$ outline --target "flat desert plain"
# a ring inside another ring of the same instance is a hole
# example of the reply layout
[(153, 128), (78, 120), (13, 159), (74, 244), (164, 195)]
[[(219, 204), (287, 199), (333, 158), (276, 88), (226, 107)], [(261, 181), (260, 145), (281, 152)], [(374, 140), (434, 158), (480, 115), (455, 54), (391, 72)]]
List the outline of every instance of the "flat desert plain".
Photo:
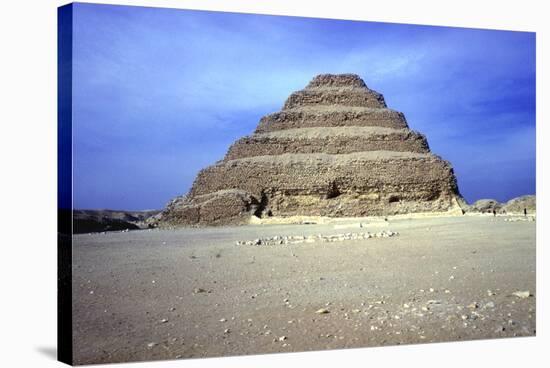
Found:
[[(318, 224), (269, 224), (229, 227), (152, 230), (75, 235), (73, 243), (73, 316), (75, 363), (80, 364), (274, 353), (522, 336), (536, 335), (535, 292), (535, 223), (518, 216), (467, 215), (462, 216), (374, 219), (341, 219)], [(287, 245), (236, 245), (237, 241), (276, 236), (327, 235), (347, 233), (378, 232), (383, 230), (397, 232), (397, 236), (330, 242), (318, 241)]]

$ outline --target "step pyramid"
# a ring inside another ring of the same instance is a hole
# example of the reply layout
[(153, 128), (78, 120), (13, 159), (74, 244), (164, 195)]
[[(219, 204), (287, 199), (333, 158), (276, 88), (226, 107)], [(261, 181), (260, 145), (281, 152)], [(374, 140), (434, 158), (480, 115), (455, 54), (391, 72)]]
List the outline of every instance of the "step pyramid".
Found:
[(160, 223), (174, 225), (215, 225), (247, 223), (251, 217), (294, 216), (361, 217), (427, 212), (461, 211), (461, 199), (452, 167), (448, 162), (431, 153), (425, 136), (410, 129), (403, 113), (387, 108), (384, 98), (381, 94), (368, 88), (359, 76), (352, 74), (323, 74), (315, 77), (304, 89), (290, 94), (281, 111), (264, 116), (252, 135), (241, 138), (232, 145), (223, 159), (199, 172), (188, 194), (172, 200), (160, 216)]

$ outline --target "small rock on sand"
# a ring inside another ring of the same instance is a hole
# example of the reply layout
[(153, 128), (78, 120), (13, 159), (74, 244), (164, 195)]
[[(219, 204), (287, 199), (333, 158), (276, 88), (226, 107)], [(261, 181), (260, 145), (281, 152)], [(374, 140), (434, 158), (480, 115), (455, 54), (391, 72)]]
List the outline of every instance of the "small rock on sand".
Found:
[(524, 299), (522, 298), (527, 298), (532, 295), (531, 294), (530, 291), (517, 291), (511, 294), (519, 298)]

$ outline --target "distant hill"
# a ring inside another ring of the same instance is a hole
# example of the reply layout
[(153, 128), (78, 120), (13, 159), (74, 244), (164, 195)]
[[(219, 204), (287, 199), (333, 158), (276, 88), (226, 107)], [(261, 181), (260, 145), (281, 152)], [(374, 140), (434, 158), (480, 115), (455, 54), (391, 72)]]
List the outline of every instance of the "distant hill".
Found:
[(510, 200), (503, 205), (503, 210), (507, 213), (522, 213), (525, 208), (529, 214), (534, 214), (536, 211), (536, 195), (524, 195), (526, 196), (521, 196)]
[(73, 210), (73, 233), (85, 233), (111, 231), (131, 230), (147, 228), (146, 220), (152, 216), (157, 215), (160, 211), (156, 210), (134, 211), (112, 210)]
[(529, 215), (533, 215), (536, 211), (536, 195), (524, 195), (510, 200), (505, 203), (501, 203), (493, 199), (482, 199), (475, 202), (469, 206), (468, 211), (470, 212), (491, 213), (494, 209), (496, 213), (516, 214), (523, 214), (525, 209)]

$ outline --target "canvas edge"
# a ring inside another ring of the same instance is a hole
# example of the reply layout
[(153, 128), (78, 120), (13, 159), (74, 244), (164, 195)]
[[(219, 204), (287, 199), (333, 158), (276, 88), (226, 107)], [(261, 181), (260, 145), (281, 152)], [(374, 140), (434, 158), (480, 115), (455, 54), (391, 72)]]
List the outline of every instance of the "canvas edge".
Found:
[(73, 41), (73, 3), (58, 8), (57, 14), (58, 70), (58, 84), (57, 109), (58, 129), (57, 134), (58, 196), (57, 200), (58, 206), (57, 216), (58, 234), (57, 250), (58, 255), (57, 296), (57, 359), (61, 362), (71, 365), (73, 364), (72, 294), (72, 63)]

